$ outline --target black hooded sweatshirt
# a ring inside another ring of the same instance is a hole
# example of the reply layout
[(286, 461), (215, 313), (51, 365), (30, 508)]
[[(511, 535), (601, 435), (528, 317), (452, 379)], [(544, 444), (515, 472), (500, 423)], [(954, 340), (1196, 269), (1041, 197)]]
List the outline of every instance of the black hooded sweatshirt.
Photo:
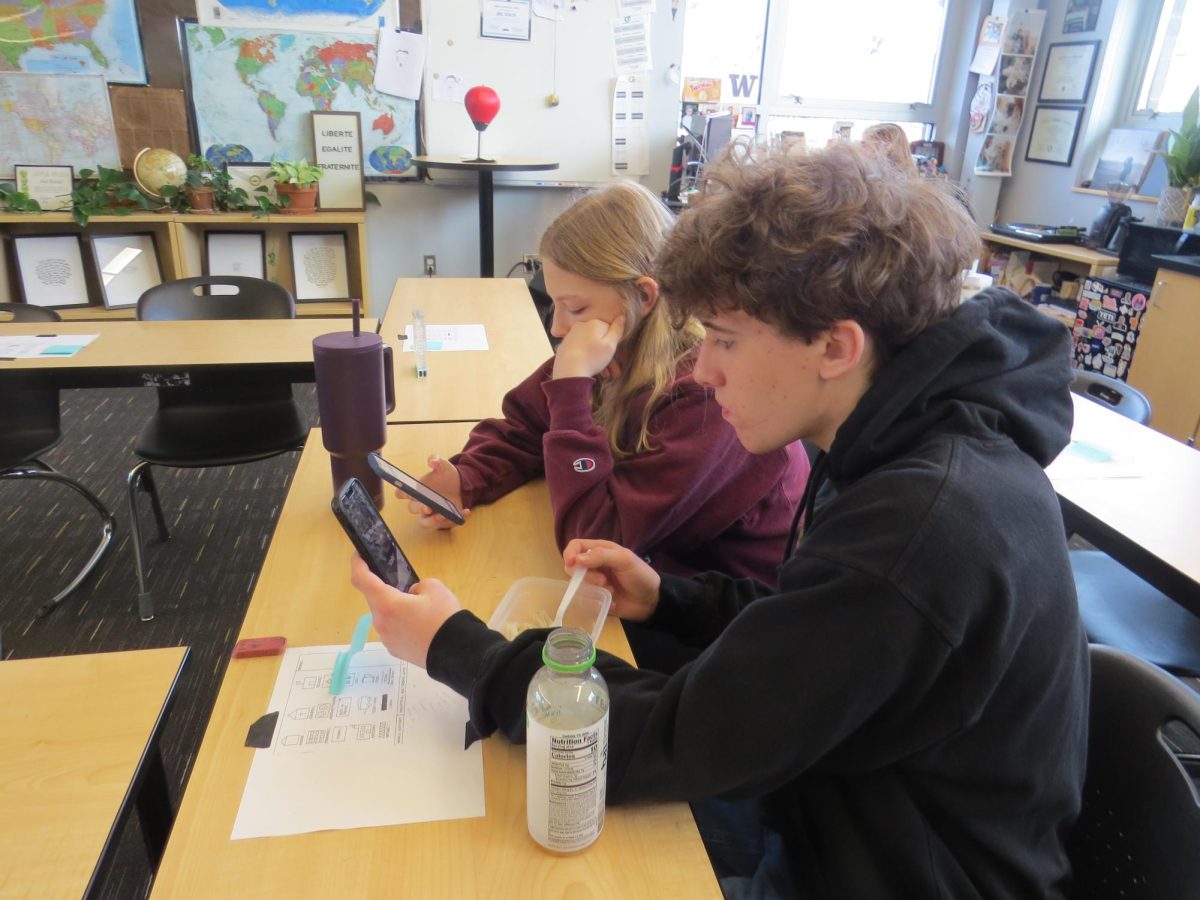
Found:
[[(672, 676), (638, 670), (604, 653), (597, 661), (611, 688), (609, 800), (761, 797), (785, 843), (797, 883), (806, 898), (1041, 898), (1066, 896), (1071, 875), (1063, 843), (1079, 808), (1085, 761), (1089, 668), (1058, 504), (1043, 469), (1068, 442), (1072, 418), (1068, 331), (1003, 289), (989, 289), (930, 327), (883, 365), (816, 468), (807, 495), (809, 508), (824, 476), (834, 488), (810, 516), (801, 542), (781, 567), (778, 590), (712, 573), (689, 580), (665, 576), (652, 625), (704, 650)], [(468, 699), (472, 725), (482, 736), (501, 728), (513, 741), (524, 740), (524, 693), (539, 664), (545, 630), (524, 633), (510, 644), (465, 610), (448, 619), (432, 641), (427, 670)]]

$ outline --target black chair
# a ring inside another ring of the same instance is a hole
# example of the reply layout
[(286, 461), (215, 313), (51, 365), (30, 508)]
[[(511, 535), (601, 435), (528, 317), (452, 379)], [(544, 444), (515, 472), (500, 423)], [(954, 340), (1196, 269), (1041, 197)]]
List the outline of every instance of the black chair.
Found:
[[(1070, 553), (1081, 617), (1090, 641), (1119, 648), (1177, 674), (1200, 675), (1200, 619), (1103, 552), (1095, 550), (1072, 549)], [(1096, 373), (1078, 371), (1071, 385), (1072, 391), (1145, 425), (1151, 418), (1151, 403), (1140, 391), (1116, 379)]]
[[(305, 417), (293, 398), (291, 382), (257, 375), (244, 381), (216, 386), (175, 386), (158, 388), (158, 409), (137, 440), (134, 451), (140, 460), (127, 477), (128, 497), (139, 590), (138, 604), (140, 619), (148, 622), (154, 615), (152, 596), (146, 585), (144, 552), (137, 510), (138, 488), (149, 494), (161, 541), (170, 538), (150, 467), (201, 468), (253, 462), (301, 448), (309, 429)], [(139, 320), (238, 319), (295, 318), (295, 303), (290, 291), (272, 282), (248, 277), (207, 276), (188, 278), (155, 286), (141, 295), (136, 312)], [(233, 287), (237, 293), (203, 293), (216, 286)]]
[[(115, 530), (114, 517), (99, 499), (79, 482), (57, 471), (39, 457), (60, 442), (62, 436), (60, 422), (59, 391), (56, 387), (32, 385), (0, 391), (0, 480), (34, 479), (65, 485), (80, 494), (99, 514), (101, 521), (100, 539), (87, 562), (64, 588), (38, 608), (37, 615), (42, 618), (65, 600), (93, 571), (110, 546)], [(0, 318), (20, 322), (58, 322), (61, 317), (53, 310), (26, 304), (0, 303)]]
[(1083, 900), (1192, 900), (1200, 890), (1200, 694), (1158, 668), (1118, 650), (1094, 644), (1090, 648), (1092, 672), (1088, 759), (1082, 810), (1068, 840), (1067, 849), (1074, 871), (1074, 896)]

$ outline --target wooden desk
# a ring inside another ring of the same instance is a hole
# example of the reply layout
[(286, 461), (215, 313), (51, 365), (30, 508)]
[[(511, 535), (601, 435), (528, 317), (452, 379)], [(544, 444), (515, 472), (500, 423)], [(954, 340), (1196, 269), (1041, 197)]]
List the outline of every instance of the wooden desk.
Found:
[[(169, 384), (186, 377), (192, 385), (220, 383), (225, 376), (243, 379), (246, 368), (282, 374), (297, 382), (313, 381), (312, 339), (319, 335), (344, 329), (344, 320), (296, 319), (257, 320), (121, 321), (74, 323), (0, 323), (0, 335), (59, 334), (99, 334), (98, 338), (73, 356), (0, 361), (0, 385), (19, 380), (38, 381), (62, 388), (155, 386)], [(374, 332), (377, 321), (366, 318), (361, 328)]]
[[(382, 337), (395, 348), (396, 408), (388, 417), (390, 422), (472, 421), (500, 416), (502, 396), (530, 375), (553, 351), (523, 279), (403, 278), (397, 280), (381, 329)], [(413, 353), (403, 353), (397, 337), (412, 320), (412, 310), (423, 309), (428, 324), (455, 324), (482, 323), (487, 331), (488, 351), (434, 352), (427, 354), (428, 378), (416, 378)], [(440, 448), (444, 454), (457, 448)]]
[(498, 160), (466, 159), (455, 156), (414, 156), (412, 162), (419, 167), (426, 168), (475, 171), (478, 175), (479, 229), (480, 241), (480, 276), (487, 278), (494, 277), (493, 196), (494, 192), (493, 173), (499, 171), (540, 171), (558, 169), (559, 163), (545, 160), (511, 159)]
[(158, 860), (171, 825), (171, 808), (158, 745), (188, 648), (172, 648), (19, 660), (0, 661), (0, 895), (7, 897), (90, 897), (101, 885), (128, 814), (136, 802), (153, 865)]
[(1068, 528), (1111, 556), (1194, 613), (1200, 615), (1200, 529), (1197, 512), (1200, 502), (1200, 452), (1124, 417), (1088, 399), (1073, 395), (1075, 414), (1073, 437), (1110, 451), (1120, 459), (1134, 461), (1142, 475), (1128, 478), (1056, 478), (1064, 469), (1061, 458), (1046, 469), (1059, 496)]
[[(487, 817), (388, 827), (325, 832), (232, 842), (229, 838), (254, 752), (243, 745), (249, 725), (265, 712), (279, 666), (278, 657), (230, 661), (154, 887), (154, 897), (355, 897), (469, 898), (526, 897), (714, 898), (721, 896), (688, 807), (682, 803), (610, 808), (600, 841), (582, 855), (564, 857), (546, 853), (528, 837), (525, 822), (524, 750), (495, 735), (483, 744)], [(349, 641), (351, 628), (366, 606), (348, 582), (351, 548), (329, 510), (331, 491), (328, 456), (316, 434), (304, 450), (243, 625), (241, 636), (283, 634), (293, 647)], [(516, 577), (539, 575), (566, 578), (552, 536), (551, 508), (544, 482), (524, 486), (493, 505), (477, 508), (467, 526), (448, 532), (426, 532), (389, 491), (383, 514), (419, 573), (442, 578), (468, 606), (486, 619)], [(467, 423), (391, 426), (385, 456), (411, 471), (420, 471), (429, 450), (462, 444), (470, 428)], [(607, 622), (599, 646), (629, 658), (629, 649), (618, 622)]]
[[(998, 244), (1032, 252), (1041, 256), (1087, 265), (1087, 274), (1095, 276), (1104, 275), (1106, 269), (1117, 266), (1119, 259), (1115, 256), (1077, 245), (1062, 243), (1038, 243), (998, 234), (989, 230), (985, 230), (980, 232), (980, 238), (986, 244)], [(986, 271), (986, 259), (981, 269)]]

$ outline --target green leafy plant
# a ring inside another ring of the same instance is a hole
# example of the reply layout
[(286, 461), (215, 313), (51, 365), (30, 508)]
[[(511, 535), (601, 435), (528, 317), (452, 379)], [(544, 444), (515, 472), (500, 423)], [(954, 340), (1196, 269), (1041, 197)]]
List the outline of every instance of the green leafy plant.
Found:
[(161, 207), (141, 192), (123, 170), (97, 166), (96, 170), (80, 169), (79, 179), (71, 193), (73, 219), (82, 228), (92, 216), (100, 214), (121, 215), (130, 215), (136, 210), (150, 210)]
[(196, 154), (189, 154), (186, 160), (186, 174), (182, 185), (164, 185), (159, 191), (168, 206), (179, 212), (185, 212), (192, 208), (188, 195), (188, 189), (195, 190), (208, 188), (214, 190), (214, 199), (218, 199), (218, 184), (223, 175), (225, 185), (228, 186), (228, 176), (218, 170), (205, 158)]
[(1169, 148), (1161, 152), (1164, 157), (1167, 169), (1169, 186), (1182, 188), (1200, 187), (1200, 125), (1197, 120), (1200, 109), (1200, 87), (1193, 92), (1184, 109), (1180, 131), (1170, 130)]
[(316, 184), (323, 175), (323, 170), (316, 166), (308, 163), (306, 159), (302, 159), (296, 162), (290, 161), (272, 161), (271, 166), (277, 183), (301, 185), (309, 185)]
[(13, 185), (5, 183), (0, 183), (0, 208), (11, 212), (34, 213), (41, 211), (40, 203), (19, 190)]

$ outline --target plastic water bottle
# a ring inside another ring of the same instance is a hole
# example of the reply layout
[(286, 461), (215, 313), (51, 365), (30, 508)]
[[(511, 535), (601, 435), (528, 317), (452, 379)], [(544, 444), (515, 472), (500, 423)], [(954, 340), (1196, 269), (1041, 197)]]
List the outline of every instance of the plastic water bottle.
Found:
[(422, 309), (414, 309), (413, 314), (413, 328), (416, 374), (418, 378), (423, 378), (428, 376), (426, 355), (427, 349), (427, 337), (425, 316)]
[(527, 696), (527, 824), (532, 838), (544, 847), (555, 852), (568, 853), (588, 848), (600, 835), (604, 822), (608, 737), (609, 693), (604, 679), (593, 666), (596, 654), (590, 635), (578, 629), (560, 628), (550, 633), (543, 648), (543, 665), (531, 682)]

